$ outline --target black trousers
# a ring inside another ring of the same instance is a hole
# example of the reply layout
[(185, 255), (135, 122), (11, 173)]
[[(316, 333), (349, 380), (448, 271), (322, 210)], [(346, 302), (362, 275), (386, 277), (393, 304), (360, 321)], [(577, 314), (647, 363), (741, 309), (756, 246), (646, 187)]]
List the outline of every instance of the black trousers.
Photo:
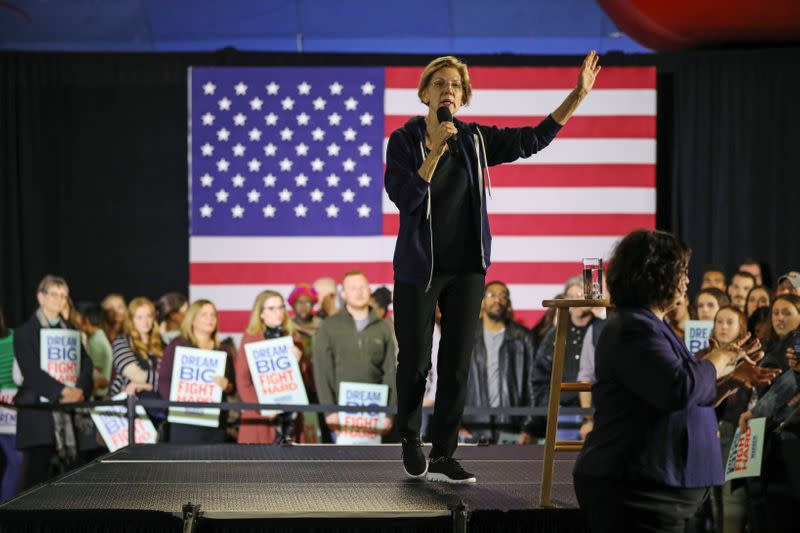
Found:
[(587, 519), (590, 531), (599, 533), (623, 531), (684, 533), (688, 520), (693, 517), (710, 492), (709, 488), (680, 488), (664, 486), (651, 483), (639, 483), (575, 475), (574, 480), (574, 489), (582, 512)]
[(437, 368), (438, 376), (436, 397), (431, 425), (432, 457), (451, 456), (455, 453), (466, 394), (469, 366), (484, 288), (484, 274), (471, 273), (467, 274), (434, 276), (429, 290), (395, 280), (393, 302), (395, 329), (399, 347), (396, 386), (398, 402), (398, 413), (395, 422), (400, 436), (407, 439), (418, 439), (421, 425), (421, 409), (427, 375), (431, 367), (431, 354), (435, 309), (438, 302), (441, 312), (441, 339), (439, 347)]
[(34, 446), (21, 450), (23, 454), (23, 460), (22, 489), (27, 490), (54, 477), (54, 473), (51, 466), (51, 459), (56, 453), (55, 447), (50, 445)]

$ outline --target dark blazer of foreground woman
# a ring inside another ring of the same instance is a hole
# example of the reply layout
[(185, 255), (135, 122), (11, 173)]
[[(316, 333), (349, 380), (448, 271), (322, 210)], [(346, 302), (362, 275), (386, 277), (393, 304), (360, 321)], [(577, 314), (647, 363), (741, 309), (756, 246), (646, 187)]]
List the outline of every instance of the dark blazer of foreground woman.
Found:
[(601, 478), (651, 482), (672, 487), (699, 488), (723, 484), (723, 471), (714, 405), (716, 393), (716, 371), (710, 361), (697, 361), (665, 323), (645, 308), (619, 308), (617, 313), (609, 320), (598, 342), (595, 357), (597, 381), (592, 390), (595, 406), (594, 429), (588, 436), (575, 466), (574, 474)]

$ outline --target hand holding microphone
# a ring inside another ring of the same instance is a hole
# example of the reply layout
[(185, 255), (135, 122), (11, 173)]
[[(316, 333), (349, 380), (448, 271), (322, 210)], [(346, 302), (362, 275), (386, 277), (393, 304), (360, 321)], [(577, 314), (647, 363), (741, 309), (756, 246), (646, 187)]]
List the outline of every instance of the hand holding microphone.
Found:
[(439, 121), (441, 131), (441, 126), (446, 126), (445, 133), (450, 135), (445, 137), (448, 148), (452, 155), (458, 155), (459, 151), (458, 145), (457, 130), (453, 122), (453, 116), (448, 107), (440, 107), (437, 111), (437, 118)]

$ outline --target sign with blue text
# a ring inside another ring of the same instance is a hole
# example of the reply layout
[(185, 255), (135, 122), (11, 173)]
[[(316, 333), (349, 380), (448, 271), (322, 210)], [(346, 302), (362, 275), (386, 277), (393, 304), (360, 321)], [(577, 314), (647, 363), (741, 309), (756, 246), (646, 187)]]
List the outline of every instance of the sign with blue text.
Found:
[[(279, 338), (244, 344), (245, 351), (251, 377), (255, 388), (259, 403), (303, 405), (308, 405), (308, 399), (299, 366), (293, 351), (294, 345), (292, 337), (285, 336)], [(262, 410), (261, 414), (265, 416), (274, 416), (281, 411)]]
[(80, 332), (75, 330), (43, 328), (40, 332), (40, 365), (42, 370), (62, 384), (75, 387), (80, 373), (81, 347), (81, 339)]
[[(226, 352), (215, 350), (205, 350), (181, 346), (176, 348), (170, 391), (170, 401), (214, 403), (222, 402), (222, 388), (213, 380), (214, 376), (224, 376), (225, 372), (226, 362), (228, 356)], [(168, 413), (168, 422), (209, 427), (219, 427), (220, 408), (204, 408), (170, 407)]]
[(709, 339), (713, 330), (714, 321), (708, 320), (687, 320), (685, 327), (685, 344), (690, 352), (694, 354), (703, 349), (707, 348), (709, 344)]
[[(16, 435), (16, 409), (0, 407), (0, 435)], [(17, 388), (4, 388), (0, 390), (0, 402), (13, 404), (17, 392)]]
[[(336, 444), (381, 444), (381, 431), (385, 425), (386, 414), (381, 412), (339, 412), (339, 419), (340, 431), (337, 432)], [(376, 406), (383, 407), (387, 406), (389, 391), (388, 384), (371, 384), (351, 382), (340, 382), (338, 405), (357, 406)]]
[(725, 468), (725, 477), (726, 481), (739, 478), (760, 476), (765, 433), (765, 424), (766, 418), (753, 418), (748, 421), (748, 428), (743, 434), (739, 428), (735, 432)]
[[(99, 406), (92, 409), (91, 417), (109, 451), (113, 452), (129, 444), (129, 429), (126, 406)], [(142, 406), (136, 405), (135, 429), (135, 444), (155, 444), (157, 440), (157, 432)], [(123, 400), (127, 399), (127, 394), (123, 392), (111, 398), (113, 400)]]

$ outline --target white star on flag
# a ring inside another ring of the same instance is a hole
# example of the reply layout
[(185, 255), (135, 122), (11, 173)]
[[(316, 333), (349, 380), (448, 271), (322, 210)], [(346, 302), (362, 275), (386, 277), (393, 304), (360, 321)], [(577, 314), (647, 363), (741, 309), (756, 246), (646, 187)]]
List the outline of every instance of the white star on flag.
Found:
[(201, 146), (201, 152), (203, 156), (209, 156), (213, 155), (214, 149), (214, 147), (208, 143), (205, 143), (205, 144)]
[(357, 133), (354, 129), (350, 128), (349, 128), (343, 132), (344, 137), (345, 141), (355, 141)]
[(372, 178), (365, 173), (358, 177), (359, 186), (363, 187), (367, 187), (369, 186)]
[(322, 199), (324, 194), (319, 188), (316, 188), (312, 191), (311, 191), (310, 195), (312, 202), (321, 202)]
[(355, 195), (355, 193), (349, 188), (342, 192), (342, 197), (344, 202), (353, 202)]
[(227, 172), (229, 168), (230, 164), (226, 159), (223, 158), (216, 162), (217, 166), (217, 167), (220, 172)]
[(325, 131), (318, 127), (312, 131), (312, 137), (314, 141), (321, 141), (323, 140), (325, 135)]
[(265, 116), (265, 121), (268, 126), (272, 126), (276, 125), (278, 120), (278, 116), (271, 112), (269, 114)]
[(251, 159), (248, 163), (248, 169), (252, 172), (257, 172), (260, 170), (261, 166), (261, 162), (258, 160), (254, 158), (255, 159)]
[(330, 174), (326, 179), (329, 187), (334, 187), (338, 186), (340, 179), (337, 175), (333, 174)]
[(246, 95), (247, 89), (248, 89), (247, 85), (242, 82), (240, 82), (234, 87), (236, 95), (241, 96)]
[(204, 187), (211, 187), (213, 184), (214, 179), (210, 174), (206, 173), (200, 178), (201, 184)]
[(328, 116), (329, 125), (334, 126), (338, 126), (340, 123), (342, 118), (339, 114), (334, 112), (334, 113)]
[(207, 203), (205, 203), (200, 209), (200, 213), (202, 218), (210, 218), (213, 212), (213, 207), (212, 207)]
[(201, 116), (203, 125), (213, 125), (215, 118), (215, 116), (209, 112), (206, 112), (202, 117)]
[(263, 104), (263, 100), (261, 100), (261, 99), (257, 97), (250, 100), (250, 106), (252, 110), (256, 111), (260, 111), (262, 108)]
[(230, 131), (225, 128), (223, 128), (217, 131), (217, 137), (219, 141), (229, 141)]
[(302, 126), (308, 125), (310, 118), (311, 117), (304, 112), (301, 113), (301, 114), (296, 117), (297, 123)]
[(296, 217), (306, 217), (307, 212), (308, 208), (301, 203), (301, 204), (296, 205), (294, 209)]
[(308, 181), (309, 178), (305, 175), (301, 173), (295, 177), (296, 186), (300, 187), (302, 186), (303, 187), (307, 185)]
[(264, 146), (264, 151), (266, 156), (275, 156), (277, 151), (277, 147), (274, 144), (270, 143)]
[(210, 81), (203, 85), (203, 90), (205, 95), (212, 95), (214, 94), (217, 86)]
[(375, 87), (371, 82), (368, 81), (362, 85), (361, 86), (362, 94), (365, 95), (372, 95), (374, 91)]
[(260, 192), (255, 189), (251, 189), (247, 194), (248, 200), (251, 203), (255, 203), (259, 201), (261, 194)]
[(341, 149), (341, 147), (335, 143), (331, 143), (331, 144), (327, 146), (327, 151), (329, 156), (338, 156)]
[(341, 94), (343, 87), (338, 81), (335, 81), (334, 83), (329, 86), (330, 91), (331, 95), (341, 95)]
[(237, 143), (232, 149), (234, 157), (239, 157), (243, 156), (245, 152), (245, 148), (241, 143)]
[(372, 148), (369, 144), (365, 143), (363, 143), (358, 147), (360, 156), (370, 156)]
[(231, 105), (231, 101), (226, 97), (222, 98), (224, 99), (219, 100), (218, 105), (219, 105), (219, 109), (222, 110), (226, 111), (230, 110)]
[(261, 131), (255, 128), (253, 128), (248, 132), (249, 140), (252, 141), (260, 141), (260, 140), (262, 133)]
[(239, 188), (243, 187), (245, 180), (245, 179), (242, 175), (237, 173), (232, 179), (232, 183), (234, 187), (238, 187)]
[(338, 215), (339, 209), (336, 205), (332, 204), (330, 204), (326, 209), (326, 211), (328, 218), (336, 218)]
[(359, 102), (352, 97), (349, 97), (345, 102), (345, 106), (346, 110), (354, 111), (357, 107)]
[(275, 214), (276, 210), (276, 208), (270, 204), (267, 204), (262, 210), (265, 218), (273, 218)]
[(229, 194), (225, 189), (220, 189), (220, 190), (216, 192), (216, 196), (217, 202), (224, 203), (222, 202), (227, 202)]
[(286, 187), (279, 192), (279, 198), (281, 202), (289, 202), (291, 199), (292, 193), (293, 192), (289, 191)]
[(362, 126), (367, 126), (371, 125), (374, 117), (369, 113), (368, 112), (361, 114), (359, 118)]
[(292, 138), (294, 133), (291, 129), (287, 128), (284, 128), (284, 129), (280, 131), (281, 140), (286, 141), (290, 141)]
[(279, 85), (274, 82), (274, 81), (267, 85), (266, 86), (267, 94), (270, 95), (278, 95)]
[(314, 110), (324, 110), (326, 105), (326, 100), (320, 97), (317, 97), (313, 102)]
[(284, 98), (281, 102), (282, 108), (284, 110), (292, 110), (294, 106), (294, 102), (295, 103), (293, 99), (287, 96), (288, 97)]
[(350, 158), (349, 158), (342, 162), (342, 163), (344, 171), (349, 172), (350, 172), (354, 171), (356, 164), (356, 162)]
[(360, 205), (357, 210), (358, 212), (359, 218), (365, 218), (369, 217), (371, 210), (371, 208), (365, 204)]
[(315, 158), (311, 163), (312, 171), (318, 172), (322, 171), (325, 163), (324, 161), (318, 158)]
[(231, 211), (233, 218), (243, 218), (243, 215), (245, 210), (241, 205), (237, 204), (231, 209)]
[(299, 95), (310, 95), (311, 85), (304, 81), (297, 87)]
[(274, 187), (276, 183), (277, 178), (272, 174), (271, 173), (263, 177), (263, 179), (265, 187)]
[(279, 162), (280, 167), (282, 172), (283, 171), (290, 171), (293, 165), (293, 162), (287, 158), (285, 158)]
[(309, 150), (309, 146), (301, 142), (301, 143), (295, 146), (295, 148), (297, 156), (305, 156), (307, 155)]
[(246, 122), (247, 118), (247, 117), (240, 112), (241, 113), (236, 113), (238, 114), (234, 116), (234, 124), (237, 126), (244, 126)]

